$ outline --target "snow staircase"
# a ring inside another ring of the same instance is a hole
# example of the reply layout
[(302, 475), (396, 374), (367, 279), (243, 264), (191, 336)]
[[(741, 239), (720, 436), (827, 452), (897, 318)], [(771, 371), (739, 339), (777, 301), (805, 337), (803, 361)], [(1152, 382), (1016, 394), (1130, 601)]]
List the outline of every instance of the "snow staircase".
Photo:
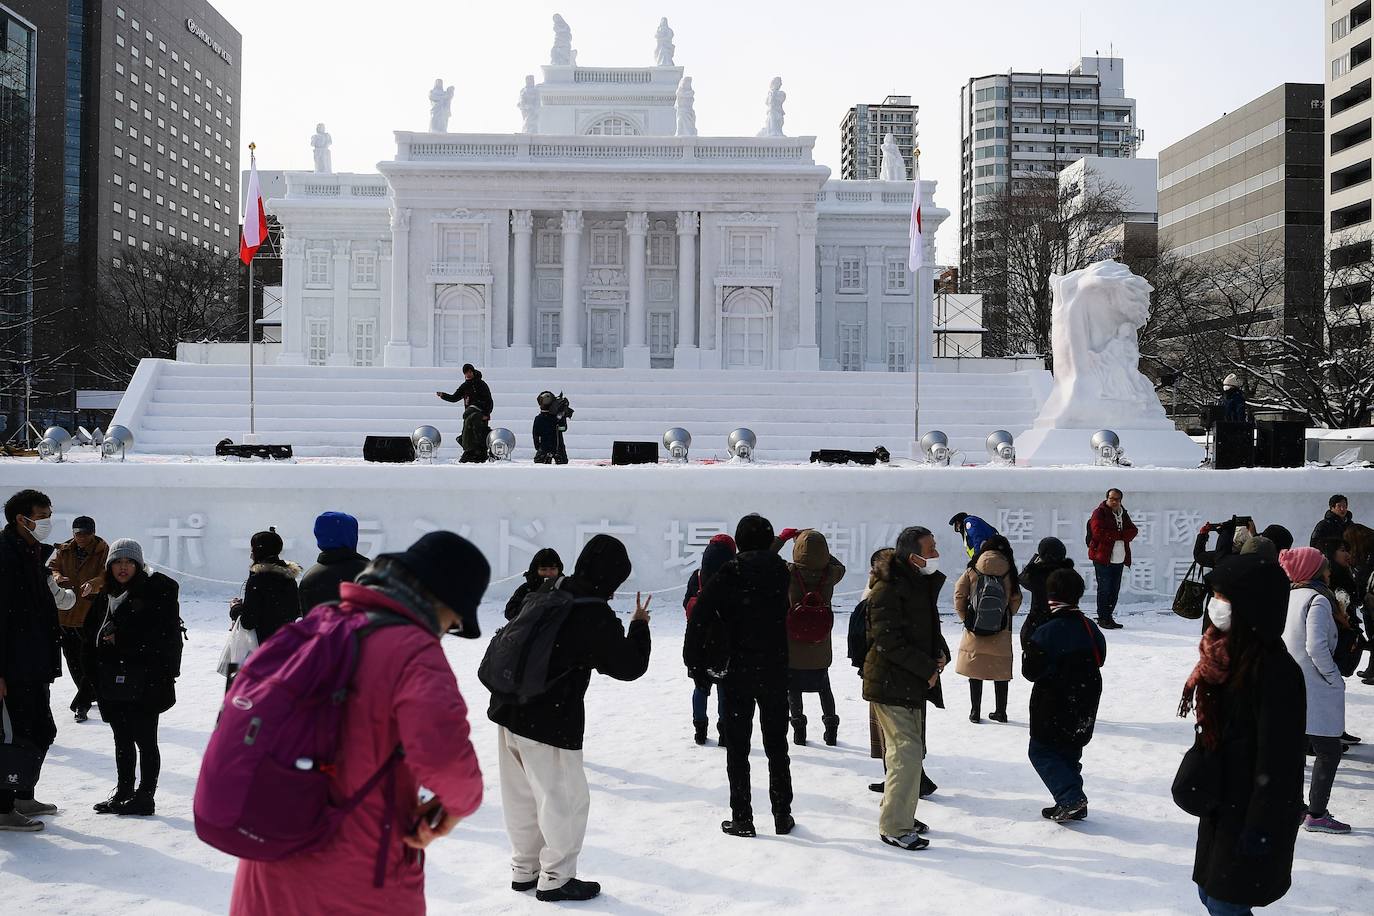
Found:
[[(532, 458), (531, 424), (540, 390), (565, 391), (575, 411), (566, 440), (570, 458), (609, 458), (613, 440), (660, 441), (665, 429), (679, 425), (692, 433), (692, 458), (727, 457), (728, 432), (742, 425), (758, 436), (757, 458), (770, 461), (806, 461), (812, 450), (824, 448), (867, 450), (882, 444), (897, 457), (908, 456), (912, 430), (913, 377), (907, 373), (766, 372), (507, 368), (484, 372), (496, 402), (491, 426), (511, 428), (517, 439), (516, 459)], [(461, 407), (438, 400), (435, 390), (453, 391), (463, 378), (453, 369), (264, 366), (256, 369), (256, 428), (262, 443), (290, 443), (299, 457), (360, 457), (365, 435), (408, 435), (419, 425), (431, 424), (443, 431), (442, 458), (456, 458)], [(133, 430), (138, 453), (209, 456), (220, 439), (242, 440), (248, 428), (248, 367), (143, 360), (114, 419)], [(985, 460), (984, 439), (999, 427), (1018, 434), (1030, 427), (1046, 390), (1044, 370), (997, 373), (932, 371), (921, 373), (921, 430), (941, 429), (973, 461)]]

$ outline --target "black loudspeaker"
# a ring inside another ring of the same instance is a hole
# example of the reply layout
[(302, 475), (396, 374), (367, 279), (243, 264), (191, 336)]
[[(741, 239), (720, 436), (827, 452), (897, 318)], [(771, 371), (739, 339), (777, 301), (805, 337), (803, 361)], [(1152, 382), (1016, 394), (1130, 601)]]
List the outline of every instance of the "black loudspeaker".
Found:
[(293, 456), (292, 446), (288, 444), (235, 444), (227, 438), (220, 441), (215, 447), (215, 456), (220, 457), (247, 458), (258, 458), (266, 460), (290, 460)]
[(366, 461), (389, 463), (407, 463), (415, 461), (416, 453), (414, 444), (409, 436), (370, 436), (365, 437), (363, 456)]
[(658, 442), (642, 442), (614, 441), (612, 452), (612, 465), (653, 464), (658, 464)]
[(1254, 467), (1254, 425), (1247, 422), (1220, 421), (1216, 424), (1214, 469), (1229, 469)]
[(1292, 468), (1305, 466), (1306, 433), (1307, 423), (1299, 420), (1262, 420), (1257, 423), (1256, 463), (1261, 467), (1278, 468)]
[(810, 456), (810, 463), (837, 464), (841, 465), (851, 463), (864, 466), (873, 466), (879, 463), (888, 463), (890, 459), (890, 453), (883, 446), (878, 446), (874, 450), (866, 452), (841, 449), (824, 449), (813, 451)]

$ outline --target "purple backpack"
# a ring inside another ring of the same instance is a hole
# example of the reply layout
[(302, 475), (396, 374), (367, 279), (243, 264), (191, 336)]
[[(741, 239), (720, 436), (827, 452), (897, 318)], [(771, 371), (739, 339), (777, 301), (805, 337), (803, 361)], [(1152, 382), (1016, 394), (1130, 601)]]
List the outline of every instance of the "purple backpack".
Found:
[[(337, 803), (330, 798), (346, 706), (364, 637), (380, 627), (412, 623), (401, 616), (362, 612), (331, 604), (318, 606), (304, 618), (284, 626), (248, 658), (225, 697), (220, 716), (205, 751), (194, 797), (194, 818), (197, 835), (209, 845), (242, 859), (275, 861), (315, 850), (329, 842), (344, 818), (392, 772), (403, 754), (400, 746), (354, 795)], [(389, 789), (375, 884), (380, 886), (394, 813), (394, 792)]]

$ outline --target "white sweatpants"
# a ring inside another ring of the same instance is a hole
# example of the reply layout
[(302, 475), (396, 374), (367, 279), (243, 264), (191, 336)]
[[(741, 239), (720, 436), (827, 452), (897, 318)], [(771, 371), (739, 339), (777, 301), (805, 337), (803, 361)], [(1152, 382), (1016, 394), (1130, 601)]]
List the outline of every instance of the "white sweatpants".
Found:
[(513, 850), (512, 859), (513, 881), (538, 880), (539, 890), (554, 890), (576, 876), (577, 861), (585, 838), (590, 800), (581, 751), (563, 749), (519, 736), (500, 726), (498, 730), (499, 767), (504, 815)]

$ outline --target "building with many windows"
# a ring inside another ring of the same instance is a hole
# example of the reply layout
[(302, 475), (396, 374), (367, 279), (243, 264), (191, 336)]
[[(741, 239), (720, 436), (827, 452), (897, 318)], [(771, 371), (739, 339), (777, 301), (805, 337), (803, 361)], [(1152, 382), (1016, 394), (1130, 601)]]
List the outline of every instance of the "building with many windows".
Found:
[(841, 123), (841, 178), (845, 180), (872, 180), (880, 178), (881, 150), (886, 135), (892, 133), (906, 163), (906, 178), (914, 179), (913, 153), (919, 121), (919, 106), (913, 105), (909, 95), (888, 95), (880, 104), (859, 104), (849, 109)]
[[(1374, 156), (1371, 125), (1374, 121), (1374, 92), (1370, 91), (1374, 72), (1374, 26), (1371, 0), (1329, 0), (1325, 7), (1327, 66), (1325, 84), (1327, 156), (1325, 164), (1325, 219), (1330, 241), (1332, 265), (1337, 268), (1357, 267), (1371, 260), (1371, 236), (1374, 232), (1374, 184), (1370, 167)], [(1370, 302), (1370, 283), (1362, 282), (1351, 289), (1333, 291), (1353, 304)]]

